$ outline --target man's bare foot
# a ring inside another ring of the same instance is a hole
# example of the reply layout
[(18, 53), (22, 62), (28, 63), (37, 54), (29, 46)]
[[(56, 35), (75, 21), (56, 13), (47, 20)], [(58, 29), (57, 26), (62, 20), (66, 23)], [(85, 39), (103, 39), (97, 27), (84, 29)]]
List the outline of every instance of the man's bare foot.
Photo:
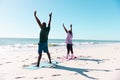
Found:
[(37, 67), (39, 67), (38, 63), (36, 66)]
[(53, 62), (49, 61), (50, 64)]

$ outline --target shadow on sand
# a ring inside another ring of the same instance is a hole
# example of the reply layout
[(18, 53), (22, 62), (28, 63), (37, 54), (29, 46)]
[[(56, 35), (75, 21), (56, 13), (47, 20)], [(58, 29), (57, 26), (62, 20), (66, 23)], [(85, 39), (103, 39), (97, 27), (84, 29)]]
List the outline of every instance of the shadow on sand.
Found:
[(98, 78), (95, 78), (90, 76), (84, 73), (91, 71), (101, 71), (110, 72), (110, 70), (106, 70), (94, 69), (88, 69), (76, 68), (69, 67), (58, 65), (56, 65), (55, 69), (58, 69), (71, 71), (76, 72), (82, 75), (83, 76), (93, 80), (98, 80)]
[(93, 59), (81, 58), (76, 59), (79, 60), (90, 61), (98, 63), (98, 64), (104, 62), (106, 60), (102, 59)]

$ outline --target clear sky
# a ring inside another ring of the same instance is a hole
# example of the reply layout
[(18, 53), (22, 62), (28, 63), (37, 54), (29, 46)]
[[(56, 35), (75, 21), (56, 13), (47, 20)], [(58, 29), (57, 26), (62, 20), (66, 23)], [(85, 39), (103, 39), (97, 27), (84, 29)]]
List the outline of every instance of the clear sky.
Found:
[(33, 15), (34, 11), (37, 10), (37, 15), (41, 21), (42, 22), (47, 22), (48, 24), (49, 17), (49, 13), (51, 12), (54, 14), (52, 15), (51, 30), (49, 36), (49, 38), (55, 38), (64, 39), (66, 36), (66, 34), (62, 26), (63, 22), (68, 30), (71, 23), (73, 26), (73, 31), (74, 39), (88, 39), (107, 40), (120, 40), (120, 0), (0, 0), (0, 37), (7, 37), (34, 38), (38, 38), (39, 36), (40, 29), (37, 24)]

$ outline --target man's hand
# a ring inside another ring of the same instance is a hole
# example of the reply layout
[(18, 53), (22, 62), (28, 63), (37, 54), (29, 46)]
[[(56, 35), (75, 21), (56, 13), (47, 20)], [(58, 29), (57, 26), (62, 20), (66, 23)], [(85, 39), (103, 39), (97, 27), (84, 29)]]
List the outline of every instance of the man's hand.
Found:
[(72, 24), (70, 26), (72, 29)]
[(37, 11), (35, 9), (34, 14), (35, 17), (37, 12)]
[(52, 12), (48, 15), (51, 17), (52, 16)]

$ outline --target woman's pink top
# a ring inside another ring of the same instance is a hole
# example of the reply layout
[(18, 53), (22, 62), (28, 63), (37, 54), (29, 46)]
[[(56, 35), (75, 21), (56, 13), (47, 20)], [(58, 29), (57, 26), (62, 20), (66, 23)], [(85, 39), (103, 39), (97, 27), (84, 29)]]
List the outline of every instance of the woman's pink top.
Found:
[(71, 35), (68, 31), (66, 39), (66, 44), (72, 44), (72, 41), (73, 35)]

